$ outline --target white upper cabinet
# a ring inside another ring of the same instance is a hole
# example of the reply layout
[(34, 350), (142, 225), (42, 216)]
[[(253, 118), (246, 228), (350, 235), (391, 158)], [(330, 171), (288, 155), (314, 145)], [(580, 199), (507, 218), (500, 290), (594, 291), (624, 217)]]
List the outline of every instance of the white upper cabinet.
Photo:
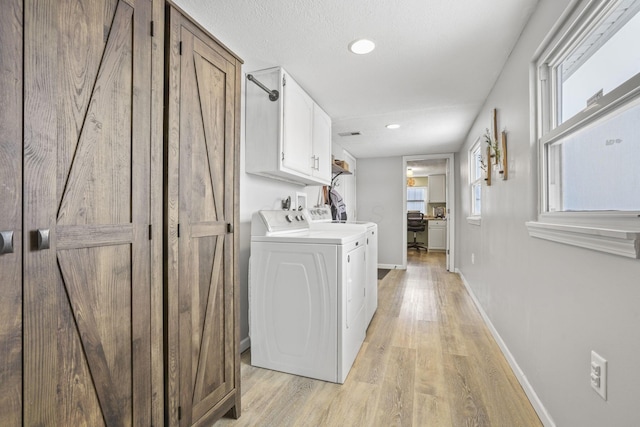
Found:
[(328, 183), (331, 179), (331, 120), (328, 114), (316, 104), (314, 104), (313, 117), (313, 131), (312, 158), (313, 162), (312, 171), (312, 175), (323, 183)]
[(446, 203), (446, 182), (445, 175), (430, 175), (428, 178), (428, 203)]
[(331, 177), (331, 119), (311, 98), (284, 69), (278, 67), (250, 73), (255, 79), (270, 90), (276, 90), (280, 93), (277, 100), (271, 101), (268, 93), (253, 81), (246, 79), (246, 151), (245, 160), (246, 172), (304, 185), (329, 185)]
[(282, 143), (283, 147), (282, 166), (287, 169), (299, 172), (307, 175), (313, 170), (309, 168), (313, 166), (312, 158), (314, 102), (294, 80), (285, 74), (285, 78), (282, 92), (283, 107), (284, 111), (283, 116), (283, 138)]

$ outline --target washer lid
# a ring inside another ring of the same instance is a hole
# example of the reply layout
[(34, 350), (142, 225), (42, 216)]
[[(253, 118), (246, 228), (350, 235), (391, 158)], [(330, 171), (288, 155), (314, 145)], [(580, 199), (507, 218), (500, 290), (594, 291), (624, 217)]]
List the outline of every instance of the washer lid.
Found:
[(377, 228), (377, 224), (369, 221), (354, 221), (346, 220), (348, 221), (333, 220), (330, 207), (328, 206), (322, 206), (318, 207), (310, 208), (304, 211), (310, 227), (312, 229), (330, 229), (330, 227), (337, 225), (342, 227), (346, 226), (350, 226), (354, 229), (361, 229), (365, 230), (368, 228)]
[(329, 230), (309, 229), (290, 232), (284, 232), (270, 233), (267, 235), (254, 235), (251, 239), (252, 242), (266, 242), (289, 243), (323, 244), (342, 245), (347, 244), (362, 238), (364, 234), (364, 230), (346, 229), (340, 229), (336, 228)]

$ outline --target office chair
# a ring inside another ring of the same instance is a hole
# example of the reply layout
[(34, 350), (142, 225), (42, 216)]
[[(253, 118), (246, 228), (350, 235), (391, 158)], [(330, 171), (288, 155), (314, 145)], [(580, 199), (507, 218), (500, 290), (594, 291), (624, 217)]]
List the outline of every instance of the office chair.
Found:
[(413, 242), (409, 242), (408, 248), (424, 249), (426, 251), (428, 250), (427, 246), (423, 243), (417, 241), (417, 232), (425, 232), (426, 226), (424, 220), (424, 215), (419, 212), (407, 212), (407, 230), (413, 233), (414, 237)]

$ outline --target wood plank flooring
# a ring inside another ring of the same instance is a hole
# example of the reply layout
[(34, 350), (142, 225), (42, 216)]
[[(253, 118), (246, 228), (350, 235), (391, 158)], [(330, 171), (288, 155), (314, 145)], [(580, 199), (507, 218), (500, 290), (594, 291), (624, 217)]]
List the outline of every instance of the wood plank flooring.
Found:
[(409, 251), (407, 271), (393, 270), (379, 283), (379, 307), (367, 332), (367, 338), (344, 385), (339, 385), (250, 366), (250, 350), (242, 355), (242, 416), (237, 420), (222, 418), (215, 426), (372, 426), (479, 427), (488, 426), (509, 427), (542, 425), (468, 294), (458, 275), (446, 271), (444, 253), (420, 253)]

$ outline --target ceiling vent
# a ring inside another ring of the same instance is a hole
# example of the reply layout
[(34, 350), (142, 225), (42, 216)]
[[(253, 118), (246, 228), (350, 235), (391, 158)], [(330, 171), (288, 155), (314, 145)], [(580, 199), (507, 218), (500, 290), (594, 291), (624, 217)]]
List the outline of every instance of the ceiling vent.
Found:
[(358, 131), (352, 131), (350, 132), (341, 132), (337, 134), (342, 137), (355, 136), (360, 135), (362, 134)]

